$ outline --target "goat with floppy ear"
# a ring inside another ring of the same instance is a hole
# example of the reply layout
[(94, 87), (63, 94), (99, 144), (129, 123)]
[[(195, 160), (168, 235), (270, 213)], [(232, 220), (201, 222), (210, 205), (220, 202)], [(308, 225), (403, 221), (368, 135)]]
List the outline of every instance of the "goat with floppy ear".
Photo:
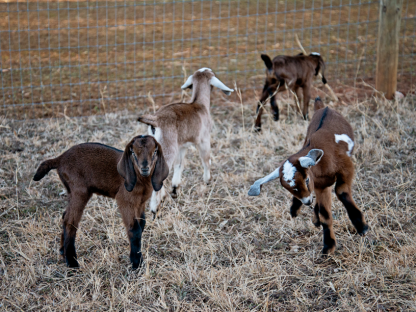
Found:
[[(201, 68), (188, 78), (181, 89), (192, 89), (192, 99), (187, 103), (183, 102), (168, 104), (163, 106), (157, 111), (155, 115), (144, 115), (139, 117), (138, 121), (148, 125), (148, 134), (154, 136), (163, 148), (169, 169), (174, 168), (174, 172), (172, 180), (172, 189), (171, 196), (177, 198), (177, 190), (180, 184), (182, 172), (184, 168), (184, 158), (189, 144), (194, 144), (199, 151), (204, 169), (204, 173), (203, 178), (205, 183), (209, 183), (211, 178), (210, 173), (211, 160), (210, 157), (210, 135), (212, 124), (210, 113), (210, 96), (212, 87), (217, 87), (227, 95), (234, 91), (223, 84), (215, 75), (211, 69), (207, 68)], [(150, 203), (150, 208), (155, 216), (159, 206), (165, 194), (165, 188), (158, 192), (154, 191)]]
[(120, 150), (98, 143), (85, 143), (74, 146), (56, 158), (47, 160), (41, 163), (33, 179), (35, 181), (40, 181), (51, 169), (57, 169), (58, 174), (67, 191), (68, 197), (68, 205), (63, 215), (63, 231), (61, 237), (61, 245), (60, 252), (65, 258), (68, 267), (75, 268), (79, 266), (75, 247), (76, 233), (86, 204), (94, 193), (116, 199), (130, 242), (130, 259), (134, 270), (141, 266), (143, 259), (141, 252), (141, 239), (145, 224), (145, 203), (150, 197), (153, 191), (158, 191), (163, 187), (163, 182), (169, 174), (169, 170), (164, 158), (160, 144), (152, 136), (137, 136), (128, 143), (124, 152)]
[[(308, 120), (308, 109), (311, 96), (311, 90), (314, 76), (317, 76), (321, 71), (322, 75), (322, 81), (325, 85), (328, 82), (324, 76), (325, 66), (324, 60), (319, 53), (314, 52), (309, 55), (303, 55), (303, 53), (293, 56), (286, 56), (280, 55), (275, 57), (272, 61), (268, 55), (262, 53), (261, 57), (266, 67), (266, 77), (260, 101), (263, 105), (270, 96), (270, 102), (273, 112), (273, 117), (275, 121), (279, 120), (279, 109), (276, 102), (276, 93), (281, 92), (286, 90), (286, 86), (295, 92), (300, 102), (302, 93), (301, 95), (300, 88), (303, 92), (303, 102), (302, 113), (305, 120)], [(263, 109), (259, 103), (257, 109), (257, 116), (255, 124), (255, 131), (261, 131), (261, 117), (263, 113)]]
[(335, 182), (335, 191), (338, 198), (346, 208), (348, 215), (358, 234), (363, 235), (368, 231), (368, 226), (365, 221), (364, 217), (352, 198), (352, 182), (354, 174), (354, 166), (351, 158), (351, 154), (354, 147), (354, 141), (353, 131), (350, 125), (343, 116), (328, 107), (324, 108), (322, 103), (318, 97), (315, 104), (317, 109), (308, 128), (303, 148), (298, 152), (281, 163), (277, 169), (267, 176), (256, 181), (249, 190), (248, 195), (257, 197), (261, 191), (261, 186), (266, 183), (279, 178), (281, 185), (293, 195), (293, 201), (290, 211), (292, 218), (297, 216), (302, 204), (311, 206), (313, 201), (312, 190), (316, 195), (316, 203), (314, 210), (313, 222), (318, 228), (321, 224), (323, 228), (323, 254), (335, 252), (336, 242), (332, 224), (331, 201), (331, 187)]

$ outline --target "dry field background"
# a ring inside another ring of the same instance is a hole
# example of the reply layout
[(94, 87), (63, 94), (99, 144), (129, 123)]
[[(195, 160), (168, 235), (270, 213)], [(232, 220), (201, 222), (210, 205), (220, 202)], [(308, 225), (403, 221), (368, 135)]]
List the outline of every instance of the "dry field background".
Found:
[[(135, 111), (139, 102), (144, 107), (149, 91), (159, 105), (181, 92), (178, 88), (183, 79), (182, 67), (194, 69), (208, 66), (213, 69), (225, 83), (235, 80), (247, 91), (246, 97), (253, 97), (252, 89), (259, 88), (263, 81), (264, 65), (260, 58), (260, 53), (293, 55), (301, 52), (294, 39), (296, 33), (308, 52), (319, 51), (327, 64), (326, 77), (332, 86), (348, 86), (362, 81), (374, 85), (379, 6), (379, 0), (323, 0), (319, 1), (281, 0), (164, 1), (127, 0), (101, 1), (28, 1), (0, 1), (0, 43), (0, 65), (1, 69), (0, 94), (0, 114), (19, 119), (60, 116), (64, 113), (69, 116), (83, 116), (123, 110)], [(416, 91), (416, 1), (404, 0), (400, 36), (400, 61), (398, 73), (398, 90), (404, 93)], [(101, 97), (106, 98), (106, 108), (101, 105)]]
[(203, 169), (195, 149), (189, 150), (180, 197), (176, 201), (169, 198), (155, 221), (148, 220), (143, 239), (145, 266), (138, 272), (132, 272), (129, 263), (129, 244), (114, 200), (93, 196), (85, 210), (76, 242), (81, 268), (71, 276), (59, 254), (60, 220), (66, 204), (66, 194), (54, 170), (38, 184), (31, 180), (36, 168), (42, 160), (58, 155), (74, 144), (95, 140), (121, 149), (134, 135), (146, 133), (145, 127), (134, 122), (138, 114), (151, 111), (151, 107), (91, 117), (16, 121), (1, 117), (0, 204), (0, 311), (11, 311), (230, 311), (416, 311), (416, 246), (415, 179), (416, 123), (415, 98), (409, 96), (398, 102), (389, 102), (372, 98), (347, 106), (335, 107), (354, 125), (356, 146), (355, 151), (356, 176), (353, 187), (354, 198), (363, 211), (371, 229), (365, 239), (357, 235), (339, 201), (333, 196), (334, 229), (338, 240), (338, 249), (333, 257), (321, 258), (322, 231), (312, 226), (310, 209), (304, 206), (299, 217), (293, 220), (289, 214), (291, 196), (275, 182), (266, 186), (258, 198), (247, 197), (248, 188), (254, 180), (270, 172), (281, 160), (300, 149), (308, 125), (295, 113), (292, 100), (280, 96), (281, 122), (267, 120), (260, 136), (251, 132), (254, 116), (254, 98), (245, 99), (242, 106), (235, 94), (226, 99), (217, 90), (213, 94), (212, 111), (214, 126), (212, 134), (212, 184), (206, 187), (202, 180)]

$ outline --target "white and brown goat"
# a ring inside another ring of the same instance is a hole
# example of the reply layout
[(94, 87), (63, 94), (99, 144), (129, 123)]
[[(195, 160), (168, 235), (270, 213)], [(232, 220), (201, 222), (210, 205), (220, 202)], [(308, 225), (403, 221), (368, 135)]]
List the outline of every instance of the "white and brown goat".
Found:
[[(279, 120), (279, 109), (275, 101), (276, 93), (281, 92), (286, 90), (286, 86), (295, 92), (300, 102), (301, 96), (300, 88), (303, 92), (303, 102), (302, 113), (305, 120), (308, 118), (308, 112), (309, 102), (311, 98), (311, 90), (314, 77), (321, 71), (322, 77), (322, 81), (325, 85), (327, 82), (324, 74), (325, 64), (323, 59), (318, 52), (314, 52), (309, 55), (300, 54), (295, 56), (290, 56), (280, 55), (275, 57), (272, 61), (268, 55), (262, 53), (261, 57), (266, 67), (266, 77), (260, 101), (263, 105), (270, 96), (270, 103), (273, 110), (273, 117), (275, 121)], [(263, 109), (259, 103), (257, 109), (257, 116), (255, 124), (255, 131), (261, 131), (261, 120)]]
[[(212, 124), (210, 113), (210, 96), (212, 85), (222, 90), (226, 95), (230, 95), (233, 90), (224, 85), (215, 75), (211, 69), (207, 68), (201, 68), (188, 78), (184, 85), (182, 85), (182, 89), (192, 89), (192, 96), (190, 101), (186, 103), (184, 102), (174, 103), (163, 106), (153, 115), (144, 115), (139, 117), (138, 121), (149, 125), (148, 129), (148, 133), (156, 138), (163, 148), (164, 156), (170, 170), (174, 167), (174, 172), (172, 180), (172, 189), (171, 196), (177, 198), (177, 190), (180, 184), (182, 172), (184, 168), (184, 158), (189, 144), (194, 144), (199, 151), (204, 169), (204, 173), (203, 178), (205, 183), (209, 183), (211, 178), (210, 173), (210, 164), (211, 166), (210, 153), (211, 148), (210, 139), (210, 135)], [(159, 192), (153, 192), (150, 204), (150, 209), (155, 216), (160, 204), (166, 193), (164, 186)]]
[(354, 137), (352, 128), (345, 118), (337, 112), (327, 107), (323, 108), (322, 103), (318, 97), (315, 101), (316, 111), (308, 128), (304, 144), (301, 150), (284, 161), (280, 165), (275, 171), (263, 178), (256, 181), (251, 187), (248, 193), (251, 196), (259, 196), (262, 185), (270, 181), (280, 178), (281, 185), (293, 195), (293, 201), (290, 211), (292, 217), (296, 217), (302, 205), (312, 205), (312, 191), (315, 191), (316, 201), (314, 212), (313, 223), (318, 227), (322, 224), (323, 230), (323, 254), (331, 253), (335, 250), (336, 242), (332, 224), (331, 201), (331, 187), (335, 182), (335, 191), (338, 198), (344, 205), (351, 221), (360, 235), (364, 235), (368, 230), (364, 217), (352, 198), (351, 187), (354, 174), (354, 167), (351, 156), (354, 146)]

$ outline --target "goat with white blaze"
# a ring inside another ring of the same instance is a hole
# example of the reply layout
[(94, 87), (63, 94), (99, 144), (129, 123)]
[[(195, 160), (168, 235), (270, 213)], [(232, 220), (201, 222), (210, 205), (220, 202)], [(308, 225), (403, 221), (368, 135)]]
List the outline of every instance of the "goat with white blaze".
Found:
[[(167, 104), (163, 106), (153, 115), (144, 115), (139, 117), (138, 121), (149, 125), (148, 130), (149, 134), (155, 137), (162, 147), (164, 152), (164, 156), (170, 170), (174, 167), (174, 172), (172, 180), (172, 189), (171, 196), (177, 198), (177, 190), (180, 184), (182, 172), (184, 168), (184, 159), (188, 145), (193, 143), (199, 151), (204, 169), (204, 173), (203, 178), (205, 183), (209, 183), (211, 178), (210, 171), (211, 162), (210, 157), (211, 144), (210, 143), (210, 135), (212, 124), (210, 113), (210, 96), (212, 85), (222, 90), (226, 95), (230, 95), (234, 90), (227, 87), (217, 78), (212, 70), (208, 68), (201, 68), (188, 78), (181, 89), (192, 89), (192, 95), (191, 100), (187, 103), (183, 102)], [(159, 192), (153, 192), (150, 204), (150, 208), (155, 217), (160, 204), (166, 193), (164, 186)]]
[(249, 190), (248, 195), (257, 197), (260, 193), (262, 185), (275, 179), (280, 178), (281, 185), (293, 195), (293, 201), (290, 211), (292, 217), (296, 217), (302, 205), (312, 205), (313, 197), (311, 192), (315, 191), (316, 201), (314, 212), (313, 222), (318, 228), (321, 224), (323, 228), (323, 254), (334, 253), (336, 242), (332, 224), (331, 201), (331, 187), (335, 182), (335, 191), (338, 198), (346, 208), (349, 218), (359, 234), (364, 235), (369, 230), (362, 213), (352, 198), (351, 187), (354, 174), (354, 166), (350, 157), (354, 147), (354, 137), (352, 128), (342, 115), (327, 107), (324, 108), (319, 96), (315, 101), (315, 113), (308, 128), (304, 144), (301, 150), (282, 162), (278, 168), (265, 177), (256, 181)]

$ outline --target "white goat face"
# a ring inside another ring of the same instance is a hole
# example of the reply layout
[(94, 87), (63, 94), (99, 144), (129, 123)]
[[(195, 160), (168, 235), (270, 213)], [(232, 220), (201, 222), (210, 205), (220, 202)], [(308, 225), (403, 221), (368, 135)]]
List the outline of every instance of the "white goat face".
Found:
[(204, 77), (206, 76), (205, 72), (209, 72), (208, 76), (210, 77), (209, 80), (210, 85), (218, 88), (223, 91), (226, 95), (230, 95), (234, 90), (229, 88), (216, 77), (215, 76), (214, 72), (209, 68), (204, 67), (196, 71), (193, 75), (189, 76), (187, 80), (181, 87), (184, 90), (188, 88), (192, 88), (193, 85), (196, 79), (197, 80), (201, 79), (201, 73), (205, 74)]

